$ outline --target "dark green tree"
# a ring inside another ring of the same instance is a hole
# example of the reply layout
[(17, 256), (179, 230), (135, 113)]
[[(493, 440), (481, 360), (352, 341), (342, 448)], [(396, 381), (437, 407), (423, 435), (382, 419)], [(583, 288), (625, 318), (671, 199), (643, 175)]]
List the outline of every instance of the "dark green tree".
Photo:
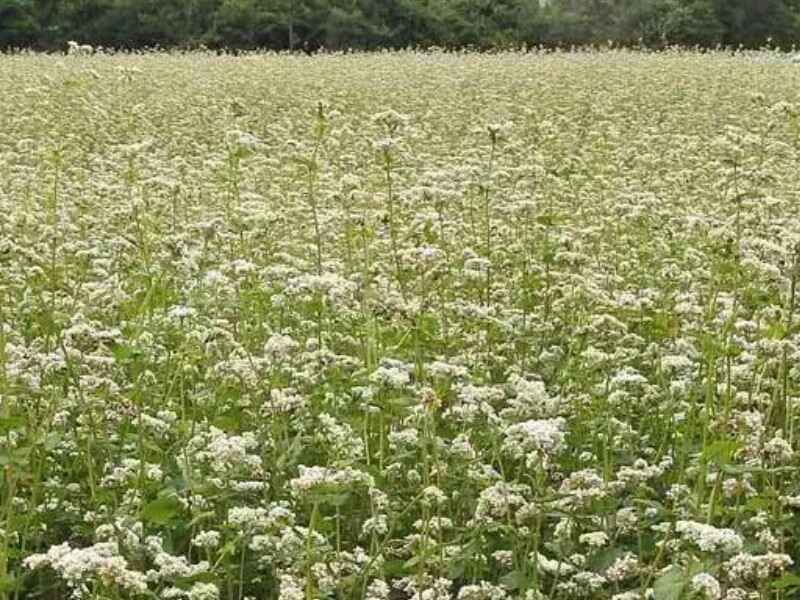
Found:
[(0, 0), (0, 46), (7, 47), (15, 47), (26, 46), (34, 44), (40, 34), (39, 24), (35, 16), (35, 9), (32, 0)]
[(98, 45), (129, 48), (147, 46), (193, 47), (203, 43), (213, 47), (290, 49), (295, 50), (429, 46), (492, 48), (519, 45), (561, 45), (605, 43), (608, 39), (621, 44), (660, 47), (668, 44), (759, 47), (769, 42), (787, 48), (800, 36), (800, 0), (0, 0), (0, 47), (29, 46), (44, 49), (64, 49), (68, 39)]
[(797, 4), (781, 0), (715, 0), (715, 11), (725, 31), (724, 40), (726, 44), (756, 47), (766, 44), (769, 38), (776, 44), (791, 44), (798, 34)]

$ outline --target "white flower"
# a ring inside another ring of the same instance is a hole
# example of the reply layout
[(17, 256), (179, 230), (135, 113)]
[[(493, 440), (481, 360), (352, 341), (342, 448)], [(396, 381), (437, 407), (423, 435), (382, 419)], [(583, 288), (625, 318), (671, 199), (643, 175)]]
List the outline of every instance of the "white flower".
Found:
[(790, 463), (794, 456), (794, 452), (791, 446), (787, 440), (783, 439), (780, 435), (777, 435), (764, 444), (763, 453), (765, 460), (769, 463), (778, 465)]
[(788, 554), (769, 552), (763, 555), (753, 555), (746, 553), (738, 553), (724, 564), (724, 570), (731, 581), (735, 583), (756, 583), (780, 572), (791, 566), (795, 562)]
[(421, 590), (412, 595), (410, 600), (451, 600), (452, 598), (450, 591), (453, 582), (448, 579), (444, 578), (438, 578), (429, 583)]
[(511, 513), (527, 503), (524, 496), (531, 490), (527, 486), (520, 484), (511, 484), (504, 482), (498, 482), (490, 487), (485, 489), (480, 493), (475, 513), (475, 520), (479, 522), (491, 519), (502, 521)]
[(267, 341), (264, 346), (264, 353), (276, 359), (285, 359), (300, 346), (294, 339), (289, 336), (281, 334), (273, 334)]
[(566, 497), (561, 500), (561, 504), (568, 506), (585, 502), (604, 497), (607, 493), (605, 481), (601, 475), (594, 469), (585, 469), (571, 474), (561, 483), (559, 493)]
[(457, 596), (457, 600), (502, 600), (508, 597), (507, 592), (502, 588), (487, 582), (483, 581), (478, 584), (467, 585), (461, 588)]
[(263, 146), (263, 142), (253, 134), (251, 133), (238, 130), (231, 130), (225, 133), (225, 139), (226, 143), (231, 150), (247, 153), (255, 152)]
[(503, 444), (504, 450), (515, 457), (521, 457), (529, 453), (534, 453), (546, 455), (555, 453), (563, 447), (565, 436), (565, 419), (559, 418), (539, 420), (530, 420), (510, 426), (504, 431), (506, 439)]
[(743, 539), (731, 529), (720, 529), (707, 524), (684, 520), (676, 522), (676, 531), (686, 540), (698, 547), (701, 551), (713, 553), (721, 552), (729, 554), (733, 554), (741, 550), (743, 546)]
[(317, 490), (331, 491), (331, 488), (340, 490), (351, 488), (358, 485), (369, 487), (373, 485), (372, 477), (361, 471), (348, 467), (341, 469), (336, 469), (319, 466), (308, 467), (300, 464), (299, 469), (300, 476), (289, 481), (289, 486), (295, 495), (302, 495)]
[(198, 582), (193, 584), (189, 591), (189, 600), (218, 600), (220, 596), (219, 591), (216, 585), (217, 584)]
[(780, 499), (781, 503), (786, 507), (794, 509), (800, 509), (800, 495), (793, 496), (781, 496)]
[(404, 363), (397, 361), (390, 361), (385, 359), (384, 364), (380, 366), (371, 374), (369, 379), (373, 383), (392, 388), (401, 388), (407, 385), (410, 381), (410, 367)]
[(434, 485), (430, 485), (423, 489), (421, 502), (426, 506), (437, 505), (444, 505), (447, 501), (447, 496), (441, 489)]
[(715, 577), (707, 573), (699, 573), (692, 578), (691, 583), (692, 590), (703, 595), (708, 600), (719, 600), (722, 596), (722, 590), (720, 584)]
[(280, 600), (305, 600), (306, 596), (301, 582), (291, 575), (285, 574), (280, 576), (279, 596)]
[(194, 309), (185, 305), (180, 304), (178, 305), (174, 305), (168, 310), (167, 315), (169, 318), (177, 320), (182, 320), (196, 315), (197, 311)]
[(111, 581), (128, 591), (141, 593), (146, 591), (147, 583), (145, 574), (128, 569), (127, 561), (120, 554), (116, 542), (103, 542), (84, 549), (74, 549), (67, 543), (51, 547), (46, 553), (33, 555), (22, 561), (26, 567), (32, 569), (49, 566), (54, 570), (72, 587), (81, 586), (87, 579), (96, 578), (105, 581)]
[(638, 485), (644, 482), (661, 476), (671, 465), (670, 459), (665, 459), (660, 465), (650, 465), (645, 459), (637, 459), (632, 466), (622, 466), (617, 473), (617, 480), (625, 486), (633, 486)]
[(154, 556), (153, 561), (158, 568), (157, 576), (164, 580), (170, 581), (179, 578), (193, 577), (208, 571), (210, 568), (209, 562), (203, 561), (196, 564), (191, 564), (185, 556), (178, 556), (172, 555), (166, 552), (160, 551)]
[(209, 530), (198, 533), (192, 540), (192, 545), (199, 548), (208, 548), (212, 549), (218, 547), (220, 540), (220, 532), (213, 530)]
[[(611, 597), (611, 600), (642, 600), (643, 597), (640, 592), (636, 591), (629, 591), (616, 594)], [(644, 598), (651, 598), (651, 596), (644, 596)]]
[(599, 548), (604, 546), (608, 543), (609, 539), (606, 533), (601, 531), (586, 533), (579, 536), (579, 543), (595, 548)]
[(596, 573), (588, 571), (581, 571), (572, 576), (572, 579), (570, 583), (576, 584), (579, 590), (586, 590), (594, 593), (607, 584), (606, 578)]
[(617, 583), (636, 575), (639, 569), (639, 562), (636, 556), (631, 553), (627, 553), (617, 558), (611, 566), (606, 570), (606, 577), (609, 581)]
[(390, 587), (386, 582), (380, 579), (375, 579), (370, 584), (367, 589), (365, 600), (388, 600), (390, 596)]
[(362, 526), (362, 535), (366, 537), (372, 535), (385, 535), (389, 530), (388, 519), (386, 515), (380, 514), (366, 519)]
[(230, 435), (212, 426), (207, 433), (199, 434), (189, 440), (188, 445), (190, 450), (198, 449), (194, 456), (196, 462), (208, 465), (215, 475), (226, 478), (232, 478), (245, 472), (251, 476), (247, 479), (256, 479), (263, 475), (262, 458), (254, 452), (259, 448), (260, 442), (254, 433), (246, 432), (241, 435)]
[(229, 524), (240, 528), (244, 526), (251, 527), (259, 526), (267, 519), (267, 510), (260, 507), (256, 508), (248, 507), (234, 507), (228, 510), (227, 520)]

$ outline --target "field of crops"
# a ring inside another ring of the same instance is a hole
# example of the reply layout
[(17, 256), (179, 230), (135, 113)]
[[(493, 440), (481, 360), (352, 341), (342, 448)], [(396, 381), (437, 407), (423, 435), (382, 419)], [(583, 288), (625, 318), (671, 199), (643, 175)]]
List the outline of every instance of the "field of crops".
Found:
[(178, 54), (0, 57), (0, 599), (376, 600), (789, 599), (799, 594), (800, 530), (800, 300), (800, 68), (774, 53), (608, 52), (548, 54), (391, 53), (314, 56)]

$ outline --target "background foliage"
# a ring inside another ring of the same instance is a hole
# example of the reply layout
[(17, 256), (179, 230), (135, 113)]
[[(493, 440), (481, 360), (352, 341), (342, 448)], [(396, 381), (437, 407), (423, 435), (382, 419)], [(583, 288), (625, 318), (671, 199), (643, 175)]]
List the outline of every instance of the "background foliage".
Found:
[(146, 46), (193, 47), (204, 45), (212, 47), (291, 49), (327, 49), (423, 46), (458, 46), (497, 47), (527, 44), (562, 45), (606, 42), (657, 47), (675, 43), (707, 46), (726, 45), (756, 47), (768, 44), (790, 47), (800, 33), (800, 0), (0, 0), (0, 47), (62, 48), (67, 40), (73, 39), (98, 45), (130, 48)]

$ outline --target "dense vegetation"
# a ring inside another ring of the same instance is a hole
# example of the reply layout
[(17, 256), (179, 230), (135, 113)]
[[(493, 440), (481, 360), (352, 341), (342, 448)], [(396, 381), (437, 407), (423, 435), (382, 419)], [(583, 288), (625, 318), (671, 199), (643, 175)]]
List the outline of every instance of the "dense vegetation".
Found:
[(757, 47), (769, 43), (790, 46), (800, 33), (800, 2), (796, 0), (0, 0), (0, 47), (32, 46), (44, 49), (61, 49), (69, 39), (113, 47), (170, 46), (195, 46), (284, 49), (327, 49), (426, 46), (472, 46), (483, 47), (602, 43), (612, 40), (620, 44), (658, 46), (674, 44), (713, 46), (722, 45)]
[(252, 53), (239, 57), (211, 52), (0, 56), (0, 507), (0, 600), (787, 600), (798, 597), (800, 542), (800, 388), (800, 223), (797, 168), (800, 163), (800, 70), (776, 52), (617, 51), (479, 53), (423, 51), (313, 55)]

